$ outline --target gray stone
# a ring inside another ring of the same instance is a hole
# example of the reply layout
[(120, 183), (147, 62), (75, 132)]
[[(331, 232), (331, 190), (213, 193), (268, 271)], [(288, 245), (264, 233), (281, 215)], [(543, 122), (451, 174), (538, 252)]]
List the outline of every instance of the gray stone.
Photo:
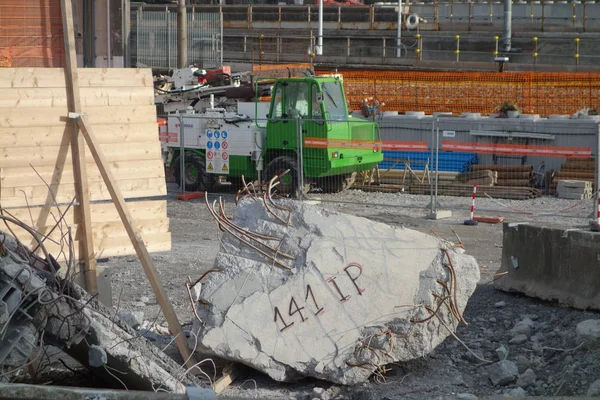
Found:
[(514, 361), (515, 363), (518, 367), (519, 373), (523, 373), (528, 369), (530, 368), (531, 364), (531, 363), (528, 358), (521, 354), (520, 354), (515, 357)]
[(313, 398), (317, 398), (323, 400), (329, 400), (330, 398), (329, 394), (328, 394), (324, 388), (316, 387), (312, 389), (312, 396)]
[(520, 321), (511, 329), (511, 333), (514, 335), (523, 334), (527, 336), (528, 338), (531, 334), (532, 330), (535, 323), (529, 318), (524, 318), (524, 319)]
[(600, 319), (595, 319), (593, 320), (586, 320), (577, 324), (576, 330), (577, 336), (580, 340), (582, 340), (589, 346), (596, 346), (600, 345)]
[(520, 334), (516, 335), (512, 338), (509, 340), (509, 344), (520, 344), (525, 343), (528, 339), (526, 335), (524, 334)]
[(486, 370), (489, 376), (491, 382), (494, 386), (505, 385), (513, 382), (516, 380), (518, 373), (518, 369), (515, 363), (509, 360), (504, 360), (488, 366), (487, 365)]
[[(224, 233), (214, 266), (220, 273), (207, 275), (202, 284), (198, 312), (203, 324), (195, 322), (194, 329), (198, 337), (198, 351), (249, 365), (279, 381), (289, 381), (305, 375), (347, 385), (366, 381), (379, 363), (411, 360), (432, 352), (459, 323), (447, 307), (438, 307), (436, 295), (444, 295), (445, 289), (436, 280), (449, 281), (451, 274), (456, 276), (455, 306), (462, 313), (479, 280), (479, 270), (475, 259), (459, 248), (448, 250), (454, 269), (454, 274), (446, 267), (447, 255), (440, 248), (453, 246), (437, 237), (405, 228), (399, 228), (287, 199), (277, 200), (279, 207), (290, 207), (289, 211), (270, 206), (271, 211), (290, 224), (283, 224), (266, 210), (263, 202), (248, 199), (238, 204), (232, 222), (240, 228), (279, 239), (268, 241), (273, 250), (255, 242), (262, 252), (274, 256), (276, 262), (243, 243), (229, 231)], [(425, 306), (439, 310), (434, 318)]]
[(101, 367), (107, 363), (107, 355), (105, 351), (102, 347), (96, 345), (92, 345), (89, 349), (88, 354), (88, 361), (91, 367)]
[(501, 301), (497, 302), (493, 305), (497, 308), (501, 308), (506, 306), (506, 303), (504, 301)]
[(144, 321), (144, 312), (142, 311), (136, 311), (132, 312), (124, 313), (119, 314), (119, 318), (121, 319), (128, 325), (135, 329), (139, 328), (143, 323)]
[(497, 319), (494, 317), (490, 317), (489, 320), (489, 322), (497, 322)]
[(526, 389), (531, 386), (535, 384), (536, 379), (536, 375), (534, 371), (532, 369), (528, 369), (523, 373), (521, 375), (517, 381), (517, 385)]
[(595, 381), (589, 386), (589, 387), (586, 394), (588, 395), (586, 396), (596, 396), (600, 395), (600, 379)]
[(149, 303), (150, 299), (148, 296), (141, 296), (139, 300), (141, 302), (145, 303)]
[(500, 345), (495, 351), (500, 361), (507, 359), (509, 352), (508, 348), (504, 345)]
[(478, 398), (478, 397), (470, 393), (459, 393), (456, 395), (456, 399), (463, 400), (477, 400)]
[(527, 396), (527, 392), (523, 388), (519, 387), (512, 389), (508, 392), (508, 396), (511, 397), (525, 397)]

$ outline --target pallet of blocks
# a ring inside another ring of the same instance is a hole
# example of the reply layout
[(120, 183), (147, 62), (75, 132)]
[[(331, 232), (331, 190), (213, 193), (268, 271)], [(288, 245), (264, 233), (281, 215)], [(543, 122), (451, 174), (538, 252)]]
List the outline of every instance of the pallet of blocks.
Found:
[(556, 191), (559, 198), (567, 199), (571, 199), (582, 200), (591, 198), (593, 195), (592, 182), (587, 181), (575, 180), (558, 180), (557, 187)]
[(549, 182), (548, 189), (548, 194), (557, 194), (558, 185), (560, 181), (582, 181), (590, 183), (592, 193), (595, 189), (594, 177), (595, 175), (595, 158), (584, 158), (582, 159), (567, 159), (561, 166), (559, 171), (553, 173), (548, 173), (546, 177), (546, 181)]

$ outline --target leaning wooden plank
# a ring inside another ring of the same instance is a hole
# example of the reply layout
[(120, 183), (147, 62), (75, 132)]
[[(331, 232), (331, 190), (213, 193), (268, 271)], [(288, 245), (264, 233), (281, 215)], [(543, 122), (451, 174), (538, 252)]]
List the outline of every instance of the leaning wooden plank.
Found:
[[(104, 69), (98, 68), (79, 68), (79, 87), (153, 87), (153, 83), (152, 74), (150, 69), (135, 69), (113, 68)], [(60, 68), (4, 68), (0, 70), (0, 88), (30, 87), (53, 88), (66, 88), (64, 70)]]
[[(71, 164), (72, 159), (70, 146), (48, 146), (44, 147), (25, 147), (16, 152), (10, 148), (0, 148), (0, 168), (9, 167), (22, 167), (31, 164), (35, 166), (42, 166)], [(108, 143), (99, 146), (106, 152), (107, 161), (111, 162), (133, 160), (147, 160), (160, 159), (160, 145), (158, 140), (151, 142), (144, 142), (138, 143), (134, 146), (125, 146), (121, 144)]]
[[(31, 206), (40, 206), (48, 203), (48, 198), (46, 197), (50, 192), (46, 186), (37, 186), (33, 187), (24, 187), (23, 189), (11, 188), (2, 191), (1, 203), (3, 207), (17, 207), (25, 203)], [(122, 189), (123, 196), (128, 199), (158, 196), (163, 196), (167, 194), (165, 182), (164, 178), (156, 178), (152, 179), (144, 179), (124, 180), (116, 181)], [(53, 187), (51, 201), (55, 201), (59, 203), (70, 203), (76, 195), (76, 189), (74, 184), (67, 184)], [(106, 185), (102, 182), (89, 182), (90, 201), (110, 200), (110, 194), (107, 189)]]
[[(153, 89), (144, 87), (117, 87), (91, 88), (80, 88), (80, 94), (82, 107), (115, 106), (130, 106), (153, 105)], [(64, 88), (12, 88), (8, 89), (3, 89), (0, 98), (0, 108), (40, 108), (67, 107), (67, 96)]]
[[(166, 217), (167, 213), (167, 205), (166, 200), (148, 200), (144, 201), (128, 201), (127, 204), (135, 221)], [(102, 222), (109, 222), (117, 220), (120, 217), (113, 203), (99, 203), (97, 204), (91, 204), (92, 218), (93, 223)], [(18, 219), (33, 225), (42, 210), (42, 207), (33, 207), (29, 208), (12, 208), (7, 210), (8, 213)], [(76, 223), (74, 217), (73, 208), (70, 208), (65, 215), (65, 222), (71, 226)], [(46, 209), (50, 210), (51, 214), (57, 218), (67, 210), (68, 206), (61, 206), (60, 211), (53, 207), (47, 207)], [(54, 221), (54, 218), (50, 218), (49, 221)]]
[(93, 156), (109, 190), (113, 201), (117, 209), (140, 261), (167, 321), (171, 332), (174, 336), (180, 352), (188, 367), (191, 368), (195, 365), (195, 361), (191, 355), (188, 347), (186, 338), (183, 334), (182, 329), (172, 305), (168, 298), (161, 281), (148, 252), (146, 245), (138, 233), (135, 227), (134, 221), (121, 192), (108, 166), (108, 163), (99, 145), (88, 121), (85, 115), (76, 116), (78, 124), (84, 135), (90, 151)]
[[(73, 131), (71, 144), (72, 150), (72, 162), (75, 179), (76, 198), (79, 203), (76, 209), (79, 213), (83, 234), (81, 250), (85, 274), (86, 290), (93, 295), (98, 294), (96, 270), (96, 260), (94, 256), (94, 245), (91, 227), (91, 215), (86, 166), (85, 143), (74, 122), (66, 120), (72, 127)], [(72, 0), (61, 0), (61, 7), (66, 61), (65, 66), (66, 93), (68, 98), (68, 111), (77, 113), (81, 113), (81, 106), (79, 88), (79, 77), (77, 67), (77, 60), (73, 22)], [(36, 226), (44, 226), (47, 219), (40, 215), (40, 219), (36, 222)], [(49, 193), (45, 205), (51, 201), (52, 197)], [(6, 116), (5, 109), (0, 109), (0, 115)]]
[[(92, 223), (91, 226), (94, 243), (98, 243), (107, 236), (113, 238), (120, 237), (126, 244), (130, 244), (127, 234), (122, 222), (119, 220), (107, 222)], [(137, 220), (137, 227), (140, 234), (145, 235), (169, 231), (169, 218), (160, 218), (162, 219)], [(42, 227), (32, 226), (42, 239), (51, 242), (60, 242), (61, 238), (66, 234), (65, 223), (61, 226), (50, 225)], [(37, 244), (36, 240), (25, 230), (19, 227), (15, 227), (11, 226), (12, 232), (21, 239), (24, 244), (30, 246)], [(69, 228), (72, 239), (79, 241), (83, 239), (83, 233), (81, 224), (71, 224)]]
[[(13, 188), (18, 188), (30, 186), (40, 186), (45, 182), (51, 186), (61, 184), (69, 184), (74, 183), (74, 179), (72, 166), (64, 163), (62, 167), (56, 166), (39, 166), (34, 168), (30, 166), (24, 167), (4, 168), (0, 168), (0, 184), (2, 189)], [(164, 165), (161, 160), (155, 159), (150, 160), (129, 160), (113, 162), (109, 163), (112, 171), (119, 180), (141, 179), (154, 178), (164, 178)], [(102, 177), (94, 164), (88, 163), (86, 167), (88, 172), (88, 182), (102, 182)]]
[[(67, 107), (37, 108), (0, 108), (0, 127), (62, 126), (66, 125), (65, 116), (68, 112)], [(156, 108), (152, 105), (142, 105), (138, 106), (123, 106), (113, 107), (109, 106), (91, 107), (87, 107), (82, 111), (89, 115), (90, 123), (101, 124), (111, 123), (115, 124), (138, 123), (146, 123), (149, 121), (156, 120)]]
[[(132, 244), (128, 241), (128, 237), (104, 237), (95, 244), (97, 249), (95, 253), (96, 258), (112, 257), (128, 255), (134, 252)], [(142, 235), (144, 241), (148, 250), (152, 252), (163, 252), (171, 250), (171, 232), (159, 232)], [(66, 252), (65, 246), (61, 246), (48, 240), (45, 245), (49, 253), (56, 255), (60, 254), (61, 250)], [(79, 252), (81, 242), (74, 240), (74, 259), (80, 260)], [(61, 263), (65, 259), (56, 259)]]
[[(6, 148), (44, 146), (54, 146), (67, 145), (65, 137), (66, 135), (69, 139), (72, 134), (72, 128), (69, 123), (63, 126), (41, 127), (26, 126), (24, 127), (8, 127), (0, 128), (0, 139), (1, 147)], [(118, 144), (138, 142), (155, 142), (158, 134), (158, 127), (156, 122), (145, 122), (143, 123), (107, 124), (103, 124), (98, 127), (98, 139), (101, 144), (113, 143)]]

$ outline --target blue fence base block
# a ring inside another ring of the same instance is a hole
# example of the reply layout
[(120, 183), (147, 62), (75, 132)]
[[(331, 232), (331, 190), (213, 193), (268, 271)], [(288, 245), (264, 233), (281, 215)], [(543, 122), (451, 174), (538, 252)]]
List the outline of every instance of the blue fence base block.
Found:
[[(432, 161), (430, 152), (412, 152), (390, 151), (384, 151), (384, 161), (379, 164), (379, 169), (405, 170), (405, 166), (404, 162), (407, 162), (412, 170), (417, 171), (423, 171), (427, 163), (431, 171), (435, 170), (435, 157)], [(472, 165), (478, 164), (479, 161), (476, 153), (448, 152), (439, 151), (438, 171), (447, 172), (455, 172), (462, 173), (469, 172)]]

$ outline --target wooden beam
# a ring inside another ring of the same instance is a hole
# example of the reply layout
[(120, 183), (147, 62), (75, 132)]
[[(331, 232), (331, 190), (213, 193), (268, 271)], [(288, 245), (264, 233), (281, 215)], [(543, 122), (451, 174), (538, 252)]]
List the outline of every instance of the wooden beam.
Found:
[[(77, 198), (79, 204), (78, 208), (80, 215), (80, 222), (83, 232), (83, 236), (81, 252), (85, 274), (86, 290), (93, 295), (98, 294), (96, 264), (91, 224), (91, 216), (89, 194), (87, 182), (85, 151), (85, 140), (79, 133), (76, 121), (73, 121), (72, 151), (73, 167), (75, 177)], [(79, 82), (73, 22), (72, 0), (61, 0), (61, 4), (65, 50), (65, 74), (69, 107), (70, 112), (81, 113), (81, 106), (79, 88)]]
[(153, 290), (161, 307), (163, 313), (168, 323), (171, 334), (175, 336), (175, 340), (179, 350), (188, 367), (191, 368), (196, 364), (191, 356), (185, 337), (172, 305), (168, 298), (158, 274), (151, 259), (145, 244), (137, 230), (127, 205), (109, 167), (105, 157), (98, 144), (94, 133), (90, 125), (87, 123), (86, 116), (79, 114), (76, 118), (79, 126), (99, 170), (110, 193), (112, 200), (115, 205), (129, 237), (132, 243)]

